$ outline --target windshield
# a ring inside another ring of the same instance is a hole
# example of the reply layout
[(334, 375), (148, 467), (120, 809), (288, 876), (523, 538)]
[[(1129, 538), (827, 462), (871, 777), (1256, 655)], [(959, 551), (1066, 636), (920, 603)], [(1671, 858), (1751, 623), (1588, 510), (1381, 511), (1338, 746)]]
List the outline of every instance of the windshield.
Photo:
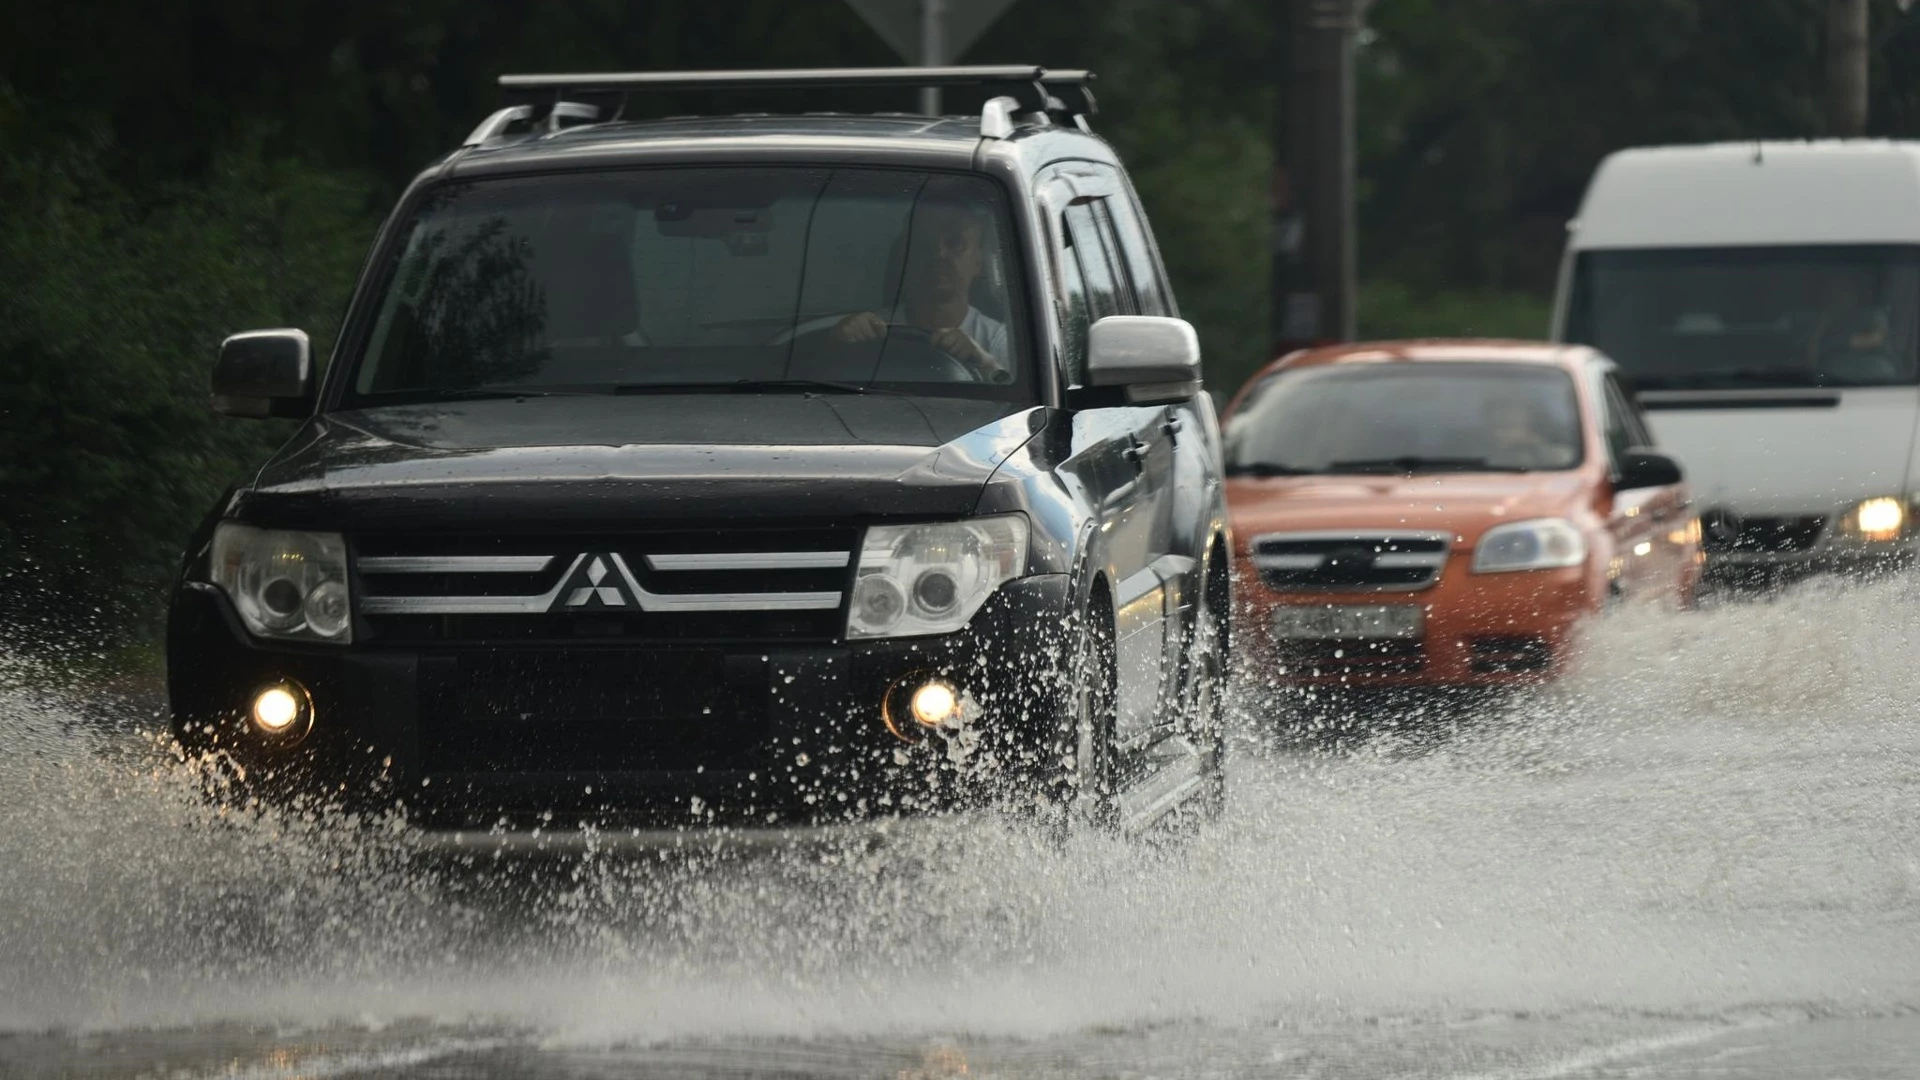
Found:
[(1357, 472), (1531, 471), (1573, 468), (1582, 460), (1581, 425), (1573, 380), (1559, 368), (1497, 363), (1423, 362), (1316, 366), (1281, 371), (1257, 386), (1236, 410), (1226, 432), (1227, 467), (1232, 473), (1273, 475)]
[(1739, 388), (1896, 385), (1916, 382), (1915, 316), (1920, 297), (1920, 248), (1887, 246), (1819, 246), (1583, 252), (1578, 258), (1567, 337), (1596, 347), (1616, 360), (1642, 388)]
[(1004, 204), (996, 186), (982, 178), (889, 169), (655, 169), (449, 184), (428, 195), (406, 228), (351, 384), (351, 396), (366, 402), (530, 392), (657, 392), (710, 387), (858, 392), (873, 389), (1010, 399), (1027, 398), (1031, 386), (1007, 249)]

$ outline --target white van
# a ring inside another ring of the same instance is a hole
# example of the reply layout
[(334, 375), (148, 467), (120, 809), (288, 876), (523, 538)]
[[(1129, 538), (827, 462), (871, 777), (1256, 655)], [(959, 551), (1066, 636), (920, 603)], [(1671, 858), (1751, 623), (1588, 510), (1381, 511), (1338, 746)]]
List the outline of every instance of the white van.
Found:
[(1613, 153), (1596, 170), (1570, 234), (1555, 305), (1553, 337), (1595, 346), (1617, 362), (1636, 387), (1661, 446), (1682, 461), (1704, 528), (1711, 569), (1746, 572), (1879, 562), (1915, 547), (1916, 441), (1920, 388), (1916, 322), (1920, 320), (1920, 142), (1827, 141), (1644, 148)]

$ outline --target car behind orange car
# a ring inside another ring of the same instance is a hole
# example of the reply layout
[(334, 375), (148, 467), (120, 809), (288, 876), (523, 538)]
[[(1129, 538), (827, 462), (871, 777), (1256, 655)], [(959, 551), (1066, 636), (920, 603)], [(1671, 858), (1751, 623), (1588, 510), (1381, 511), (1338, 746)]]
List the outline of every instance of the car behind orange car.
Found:
[(1262, 369), (1236, 396), (1225, 417), (1227, 486), (1252, 676), (1283, 685), (1482, 686), (1547, 679), (1565, 670), (1580, 622), (1614, 602), (1646, 598), (1690, 604), (1700, 567), (1699, 530), (1677, 463), (1655, 450), (1648, 428), (1607, 357), (1589, 348), (1506, 341), (1407, 341), (1340, 346), (1292, 354)]

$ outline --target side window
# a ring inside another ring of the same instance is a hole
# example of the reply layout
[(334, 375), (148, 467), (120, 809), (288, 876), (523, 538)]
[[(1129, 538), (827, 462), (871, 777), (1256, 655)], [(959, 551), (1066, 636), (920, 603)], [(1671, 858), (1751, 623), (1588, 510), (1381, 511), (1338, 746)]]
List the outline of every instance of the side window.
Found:
[(1105, 201), (1133, 289), (1139, 314), (1164, 316), (1174, 314), (1173, 305), (1146, 226), (1130, 199), (1124, 196)]
[(1059, 294), (1056, 298), (1064, 339), (1066, 367), (1069, 383), (1083, 384), (1086, 376), (1086, 347), (1090, 318), (1090, 299), (1087, 278), (1082, 268), (1080, 254), (1073, 243), (1064, 215), (1053, 222), (1059, 231), (1058, 244), (1060, 267)]
[(1104, 200), (1082, 199), (1070, 204), (1064, 213), (1063, 232), (1065, 242), (1075, 255), (1086, 284), (1091, 320), (1112, 315), (1130, 313), (1131, 297), (1126, 295), (1124, 279), (1107, 238), (1108, 232), (1097, 204)]
[(1611, 375), (1603, 378), (1603, 410), (1605, 421), (1605, 434), (1612, 462), (1617, 466), (1629, 449), (1644, 445), (1649, 438), (1635, 416), (1629, 401)]

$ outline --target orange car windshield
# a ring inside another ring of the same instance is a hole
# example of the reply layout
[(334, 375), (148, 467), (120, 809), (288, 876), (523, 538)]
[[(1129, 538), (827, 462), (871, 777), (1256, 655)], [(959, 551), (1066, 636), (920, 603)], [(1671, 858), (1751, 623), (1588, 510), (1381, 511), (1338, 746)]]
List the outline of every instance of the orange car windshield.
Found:
[(1560, 368), (1486, 362), (1424, 362), (1412, 364), (1357, 364), (1314, 366), (1281, 371), (1258, 385), (1236, 411), (1226, 431), (1227, 470), (1242, 475), (1280, 475), (1329, 473), (1490, 471), (1515, 472), (1571, 469), (1582, 460), (1581, 420), (1573, 379)]

